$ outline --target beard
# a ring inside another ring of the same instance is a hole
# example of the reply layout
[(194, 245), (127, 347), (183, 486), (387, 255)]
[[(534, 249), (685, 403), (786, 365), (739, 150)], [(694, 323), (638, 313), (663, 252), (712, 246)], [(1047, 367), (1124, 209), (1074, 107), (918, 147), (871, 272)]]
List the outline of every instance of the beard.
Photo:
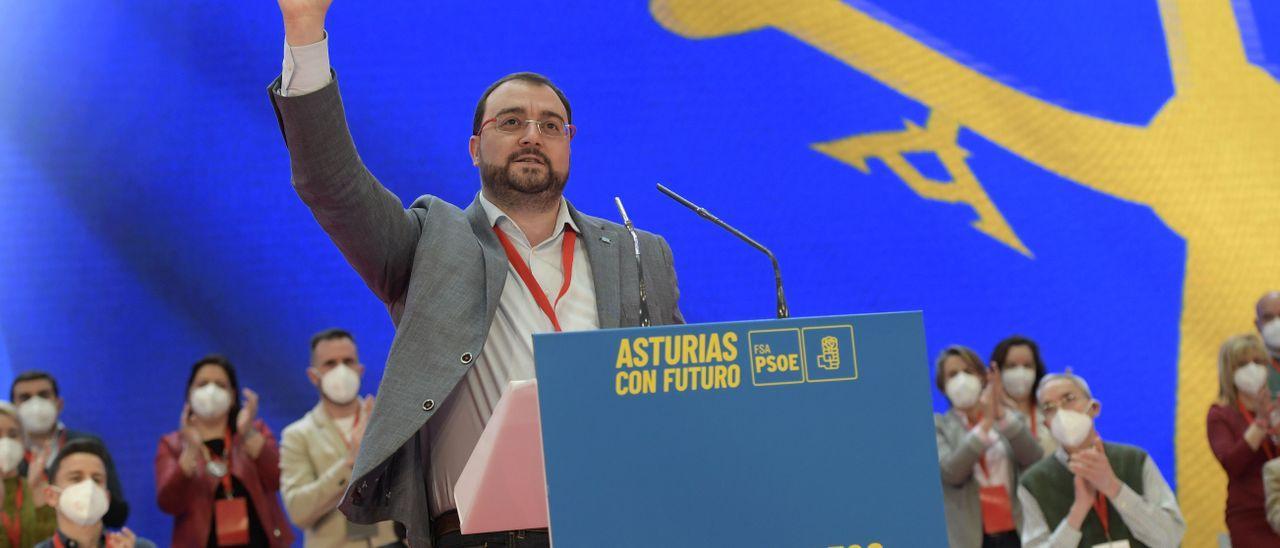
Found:
[[(523, 210), (542, 210), (552, 206), (557, 207), (567, 182), (568, 173), (560, 174), (556, 173), (549, 159), (542, 151), (532, 148), (524, 148), (511, 153), (503, 164), (490, 163), (481, 158), (480, 173), (483, 187), (495, 203), (504, 207)], [(543, 162), (541, 166), (534, 166), (515, 162), (516, 158), (532, 154)]]

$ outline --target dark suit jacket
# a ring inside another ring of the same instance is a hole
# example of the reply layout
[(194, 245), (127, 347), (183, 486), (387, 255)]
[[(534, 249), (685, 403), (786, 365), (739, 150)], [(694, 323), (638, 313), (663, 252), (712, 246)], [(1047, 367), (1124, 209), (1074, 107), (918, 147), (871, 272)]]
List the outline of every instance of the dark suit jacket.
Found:
[[(380, 184), (363, 165), (351, 140), (336, 80), (319, 91), (295, 97), (280, 97), (278, 80), (268, 89), (290, 154), (293, 186), (318, 221), (373, 292), (386, 304), (397, 330), (351, 482), (339, 507), (353, 522), (370, 523), (391, 519), (404, 525), (413, 546), (430, 546), (430, 524), (425, 474), (430, 459), (424, 426), (481, 352), (501, 296), (508, 269), (508, 261), (477, 200), (464, 211), (431, 195), (420, 197), (406, 210), (400, 199)], [(601, 328), (639, 325), (638, 275), (629, 235), (621, 225), (581, 214), (570, 205), (570, 214), (578, 226), (591, 266)], [(640, 236), (651, 321), (655, 324), (683, 323), (670, 248), (662, 238), (642, 231)]]

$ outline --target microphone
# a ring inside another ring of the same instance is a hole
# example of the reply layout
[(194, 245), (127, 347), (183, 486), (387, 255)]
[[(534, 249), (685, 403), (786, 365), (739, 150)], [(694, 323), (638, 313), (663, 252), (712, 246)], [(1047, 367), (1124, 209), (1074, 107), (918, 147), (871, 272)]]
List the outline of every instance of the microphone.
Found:
[(639, 241), (632, 222), (626, 212), (620, 198), (615, 196), (615, 203), (620, 213), (625, 227), (630, 234), (633, 241), (634, 254), (636, 262), (638, 274), (639, 300), (639, 314), (640, 324), (643, 328), (651, 326), (649, 311), (647, 305), (647, 291), (643, 271)]
[(789, 317), (788, 310), (784, 294), (782, 279), (778, 262), (775, 256), (770, 250), (738, 230), (734, 228), (710, 213), (706, 209), (696, 205), (659, 183), (657, 189), (668, 196), (701, 216), (733, 234), (751, 246), (767, 255), (771, 261), (775, 276), (775, 281), (777, 304), (777, 318), (784, 319)]

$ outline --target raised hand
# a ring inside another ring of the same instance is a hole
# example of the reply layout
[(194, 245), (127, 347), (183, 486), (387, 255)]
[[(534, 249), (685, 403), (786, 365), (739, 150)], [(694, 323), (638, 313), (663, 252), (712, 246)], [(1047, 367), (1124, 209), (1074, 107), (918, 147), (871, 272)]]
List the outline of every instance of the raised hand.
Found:
[(106, 548), (135, 548), (137, 539), (136, 534), (126, 527), (119, 532), (110, 532), (106, 533)]
[(1120, 492), (1121, 484), (1104, 452), (1100, 441), (1095, 441), (1095, 445), (1072, 454), (1068, 466), (1069, 470), (1079, 478), (1085, 479), (1089, 484), (1109, 498), (1115, 498)]
[(253, 423), (257, 416), (259, 401), (259, 397), (257, 393), (245, 387), (242, 391), (244, 398), (244, 404), (241, 408), (238, 414), (236, 423), (237, 427), (237, 432), (243, 436), (247, 436), (253, 428)]
[(316, 43), (323, 39), (325, 18), (332, 0), (278, 0), (284, 22), (286, 34), (286, 40), (290, 46), (301, 46)]
[(1002, 377), (996, 363), (992, 362), (990, 367), (987, 372), (990, 399), (988, 413), (998, 422), (1003, 419), (1005, 410), (1003, 405), (1004, 391)]
[(347, 464), (353, 466), (359, 451), (363, 437), (372, 414), (375, 401), (373, 396), (366, 396), (362, 399), (359, 412), (359, 420), (356, 426), (351, 433), (351, 438), (347, 445), (348, 449)]

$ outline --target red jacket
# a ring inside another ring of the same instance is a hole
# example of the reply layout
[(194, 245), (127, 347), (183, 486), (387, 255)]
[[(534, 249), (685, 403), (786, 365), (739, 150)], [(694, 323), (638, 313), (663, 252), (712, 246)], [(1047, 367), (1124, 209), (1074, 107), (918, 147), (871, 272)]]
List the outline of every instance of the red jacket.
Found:
[(1211, 449), (1227, 474), (1228, 480), (1225, 519), (1233, 546), (1241, 547), (1260, 546), (1275, 546), (1280, 543), (1280, 538), (1270, 527), (1266, 519), (1262, 468), (1269, 458), (1268, 451), (1275, 453), (1277, 448), (1264, 438), (1265, 449), (1261, 447), (1257, 450), (1250, 448), (1243, 437), (1249, 423), (1235, 406), (1224, 406), (1215, 404), (1210, 407), (1207, 419), (1207, 431)]
[[(174, 525), (171, 545), (177, 547), (204, 547), (208, 541), (213, 517), (214, 498), (218, 485), (218, 480), (206, 472), (204, 466), (199, 466), (193, 476), (187, 477), (180, 468), (179, 459), (182, 449), (180, 433), (175, 431), (163, 436), (158, 446), (155, 461), (157, 501), (161, 510), (174, 516)], [(273, 547), (287, 547), (292, 543), (293, 535), (279, 502), (279, 451), (274, 437), (263, 421), (257, 420), (254, 425), (265, 438), (265, 443), (257, 459), (253, 461), (244, 453), (241, 436), (233, 436), (229, 472), (247, 488), (256, 514)]]

